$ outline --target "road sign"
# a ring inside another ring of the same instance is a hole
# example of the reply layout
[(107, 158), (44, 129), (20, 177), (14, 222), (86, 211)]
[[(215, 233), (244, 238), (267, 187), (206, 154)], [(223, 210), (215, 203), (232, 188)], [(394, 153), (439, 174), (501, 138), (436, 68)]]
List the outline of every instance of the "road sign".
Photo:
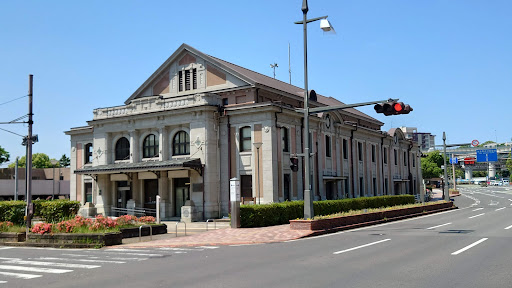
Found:
[(477, 162), (496, 162), (498, 161), (497, 154), (497, 149), (482, 149), (480, 150), (476, 150)]
[(450, 164), (458, 164), (458, 158), (450, 158), (449, 161)]
[(474, 139), (471, 143), (471, 145), (475, 147), (479, 145), (479, 141), (475, 139), (475, 141)]

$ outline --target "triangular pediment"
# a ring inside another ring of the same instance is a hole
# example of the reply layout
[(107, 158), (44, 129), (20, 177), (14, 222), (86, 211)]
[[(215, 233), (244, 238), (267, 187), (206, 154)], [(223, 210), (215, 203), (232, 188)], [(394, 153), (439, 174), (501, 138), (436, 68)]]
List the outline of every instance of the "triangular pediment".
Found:
[(128, 105), (132, 100), (147, 97), (160, 96), (165, 98), (170, 97), (178, 97), (183, 95), (210, 92), (254, 85), (254, 81), (234, 71), (224, 63), (215, 58), (201, 52), (193, 48), (186, 44), (182, 44), (136, 91), (124, 102)]

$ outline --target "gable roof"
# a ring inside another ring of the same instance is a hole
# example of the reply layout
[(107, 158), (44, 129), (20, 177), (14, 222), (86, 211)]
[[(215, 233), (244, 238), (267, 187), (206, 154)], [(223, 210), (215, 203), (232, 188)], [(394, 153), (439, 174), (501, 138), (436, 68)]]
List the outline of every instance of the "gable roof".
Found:
[[(147, 88), (173, 61), (178, 60), (176, 59), (183, 51), (187, 51), (215, 65), (247, 83), (252, 86), (261, 85), (303, 98), (304, 93), (304, 89), (287, 83), (262, 74), (237, 65), (229, 62), (204, 53), (192, 47), (184, 43), (144, 82), (124, 103), (128, 104)], [(343, 109), (343, 111), (368, 120), (382, 126), (384, 123), (356, 109), (352, 108)], [(343, 105), (346, 104), (334, 98), (324, 96), (317, 94), (317, 102), (326, 105)]]

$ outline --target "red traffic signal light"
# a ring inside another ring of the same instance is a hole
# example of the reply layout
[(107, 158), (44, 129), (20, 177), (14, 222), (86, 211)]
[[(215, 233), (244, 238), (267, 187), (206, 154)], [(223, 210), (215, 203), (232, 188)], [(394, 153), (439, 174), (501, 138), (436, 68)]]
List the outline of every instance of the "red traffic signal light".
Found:
[(414, 110), (410, 107), (410, 105), (405, 104), (402, 102), (396, 102), (392, 101), (390, 102), (380, 103), (375, 105), (374, 108), (377, 113), (382, 113), (386, 116), (403, 114), (407, 114)]

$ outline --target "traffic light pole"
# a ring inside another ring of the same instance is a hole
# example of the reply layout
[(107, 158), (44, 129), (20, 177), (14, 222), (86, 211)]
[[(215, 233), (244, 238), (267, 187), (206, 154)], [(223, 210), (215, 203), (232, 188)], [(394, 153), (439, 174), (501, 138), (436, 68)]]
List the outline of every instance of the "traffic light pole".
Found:
[(28, 125), (28, 133), (26, 145), (27, 145), (26, 168), (27, 169), (26, 190), (27, 201), (26, 214), (26, 231), (28, 236), (29, 231), (31, 227), (31, 219), (33, 211), (32, 206), (32, 197), (31, 193), (32, 183), (32, 138), (33, 113), (32, 109), (33, 103), (33, 76), (31, 73), (29, 76), (29, 90), (28, 94), (29, 101)]
[(443, 186), (444, 192), (443, 196), (444, 200), (448, 201), (450, 200), (449, 195), (449, 186), (447, 170), (446, 153), (446, 135), (444, 131), (443, 133), (443, 145), (444, 155), (443, 159), (444, 163), (444, 184)]

